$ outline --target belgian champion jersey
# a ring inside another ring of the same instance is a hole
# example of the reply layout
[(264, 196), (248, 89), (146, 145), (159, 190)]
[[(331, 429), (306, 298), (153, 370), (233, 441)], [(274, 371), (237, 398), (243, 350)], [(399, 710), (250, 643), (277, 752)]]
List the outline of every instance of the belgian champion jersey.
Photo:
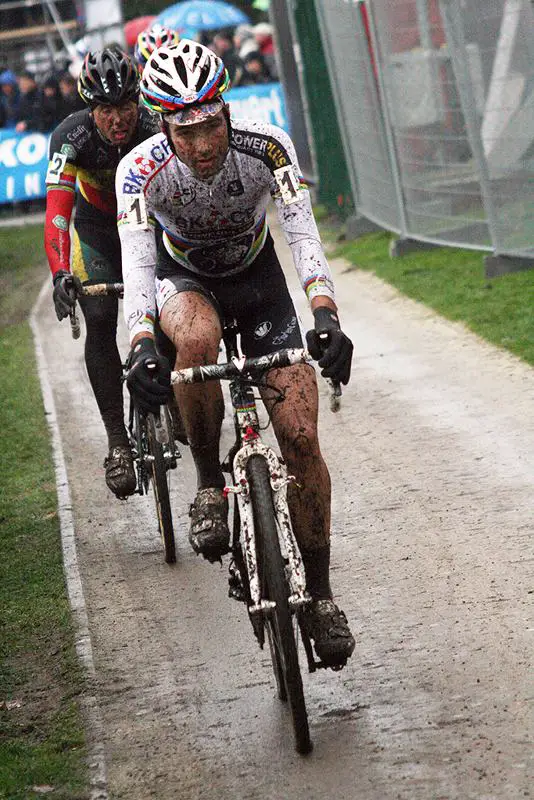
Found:
[(59, 189), (73, 192), (77, 181), (79, 192), (76, 205), (76, 217), (81, 220), (96, 219), (100, 222), (107, 220), (115, 225), (116, 206), (115, 189), (115, 172), (122, 157), (137, 144), (156, 132), (155, 118), (144, 108), (140, 109), (136, 130), (131, 140), (122, 148), (111, 144), (102, 138), (88, 108), (69, 115), (54, 131), (51, 137), (49, 151), (49, 165), (46, 179), (47, 191)]

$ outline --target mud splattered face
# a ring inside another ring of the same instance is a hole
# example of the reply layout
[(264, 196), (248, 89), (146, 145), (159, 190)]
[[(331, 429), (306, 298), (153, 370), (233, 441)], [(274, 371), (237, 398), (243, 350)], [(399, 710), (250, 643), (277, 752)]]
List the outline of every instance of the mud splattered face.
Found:
[(207, 179), (213, 177), (221, 168), (225, 160), (229, 146), (228, 128), (225, 115), (223, 111), (200, 123), (187, 125), (168, 124), (169, 136), (174, 147), (177, 157), (188, 166), (194, 176), (200, 179)]
[(128, 100), (121, 104), (116, 106), (101, 104), (95, 107), (92, 113), (95, 122), (99, 130), (106, 140), (119, 147), (127, 143), (133, 136), (137, 122), (138, 116), (138, 108), (137, 103), (133, 100)]

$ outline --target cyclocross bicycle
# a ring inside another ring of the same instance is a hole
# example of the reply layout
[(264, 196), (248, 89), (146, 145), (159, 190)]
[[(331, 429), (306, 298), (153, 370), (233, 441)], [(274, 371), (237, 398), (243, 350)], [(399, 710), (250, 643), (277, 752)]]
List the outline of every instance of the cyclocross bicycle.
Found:
[[(130, 395), (128, 422), (127, 430), (136, 472), (137, 482), (135, 493), (142, 495), (148, 494), (151, 484), (156, 507), (159, 531), (163, 542), (166, 563), (176, 563), (176, 554), (174, 532), (169, 493), (169, 471), (175, 468), (181, 455), (174, 436), (171, 414), (167, 406), (162, 406), (159, 415), (140, 411)], [(76, 282), (74, 289), (77, 298), (81, 295), (90, 297), (107, 296), (123, 297), (123, 283), (104, 283), (84, 286)], [(70, 313), (71, 330), (73, 338), (80, 338), (80, 323), (74, 306)], [(123, 380), (128, 370), (123, 364)]]
[[(254, 387), (268, 387), (266, 377), (269, 370), (309, 362), (311, 358), (305, 349), (283, 349), (261, 357), (246, 359), (240, 355), (237, 343), (237, 327), (233, 323), (223, 329), (228, 363), (194, 367), (173, 372), (171, 378), (173, 384), (189, 384), (214, 380), (228, 380), (235, 425), (236, 439), (222, 468), (231, 474), (232, 484), (224, 491), (234, 496), (231, 556), (229, 571), (229, 595), (246, 603), (253, 629), (261, 648), (268, 642), (279, 699), (289, 703), (297, 752), (303, 754), (310, 753), (312, 746), (298, 655), (298, 640), (302, 640), (311, 673), (324, 664), (315, 660), (310, 639), (300, 620), (302, 610), (312, 600), (306, 590), (303, 564), (291, 525), (287, 499), (287, 486), (294, 478), (288, 474), (285, 465), (276, 452), (262, 441)], [(277, 401), (283, 401), (283, 393), (278, 393)], [(336, 387), (336, 399), (341, 392)]]

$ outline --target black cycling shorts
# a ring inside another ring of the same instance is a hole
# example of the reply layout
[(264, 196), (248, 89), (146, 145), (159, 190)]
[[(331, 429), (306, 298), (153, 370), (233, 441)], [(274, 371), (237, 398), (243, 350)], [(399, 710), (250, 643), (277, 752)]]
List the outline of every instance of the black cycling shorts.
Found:
[(118, 232), (114, 221), (108, 225), (99, 225), (96, 221), (78, 221), (75, 225), (72, 247), (72, 272), (85, 284), (116, 282), (122, 282), (121, 247)]
[(206, 297), (216, 310), (223, 324), (225, 320), (236, 320), (241, 337), (241, 349), (248, 358), (264, 355), (282, 348), (301, 348), (303, 344), (298, 317), (287, 287), (285, 277), (275, 251), (272, 238), (269, 234), (260, 254), (249, 267), (234, 276), (214, 278), (197, 275), (183, 267), (171, 258), (161, 242), (158, 249), (157, 282), (158, 309), (160, 313), (166, 300), (178, 293), (186, 291), (196, 291)]

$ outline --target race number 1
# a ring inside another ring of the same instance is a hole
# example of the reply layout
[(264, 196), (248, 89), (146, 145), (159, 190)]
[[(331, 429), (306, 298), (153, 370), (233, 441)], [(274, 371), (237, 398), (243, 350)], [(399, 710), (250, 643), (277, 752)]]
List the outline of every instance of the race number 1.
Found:
[(60, 182), (61, 175), (65, 166), (67, 159), (67, 154), (56, 152), (51, 156), (46, 176), (46, 184), (56, 184)]
[(145, 194), (137, 194), (135, 195), (128, 195), (124, 196), (125, 208), (125, 217), (130, 228), (140, 230), (147, 230), (149, 226), (146, 208)]
[(284, 204), (288, 205), (299, 201), (298, 191), (299, 189), (299, 182), (295, 175), (294, 169), (292, 165), (288, 164), (275, 170), (273, 173), (279, 188)]

